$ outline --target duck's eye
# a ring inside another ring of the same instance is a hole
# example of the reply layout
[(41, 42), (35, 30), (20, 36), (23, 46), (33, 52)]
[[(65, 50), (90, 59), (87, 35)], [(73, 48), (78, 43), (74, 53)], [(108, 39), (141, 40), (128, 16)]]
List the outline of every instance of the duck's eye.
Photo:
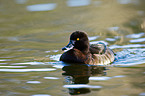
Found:
[(77, 41), (79, 41), (79, 38), (77, 38)]

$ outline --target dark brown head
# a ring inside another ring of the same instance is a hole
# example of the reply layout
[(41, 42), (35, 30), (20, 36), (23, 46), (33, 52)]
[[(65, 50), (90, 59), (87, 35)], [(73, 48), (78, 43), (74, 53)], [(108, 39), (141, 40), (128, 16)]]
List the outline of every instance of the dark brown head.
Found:
[(86, 32), (80, 31), (77, 31), (73, 32), (70, 36), (70, 40), (69, 44), (65, 47), (61, 49), (64, 50), (75, 48), (83, 52), (84, 53), (90, 52), (89, 51), (89, 42), (88, 37)]

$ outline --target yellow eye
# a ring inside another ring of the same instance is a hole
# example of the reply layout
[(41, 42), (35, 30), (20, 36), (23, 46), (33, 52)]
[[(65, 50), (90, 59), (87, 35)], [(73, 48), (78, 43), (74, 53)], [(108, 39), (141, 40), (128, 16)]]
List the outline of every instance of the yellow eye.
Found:
[(79, 38), (77, 38), (77, 41), (79, 41)]

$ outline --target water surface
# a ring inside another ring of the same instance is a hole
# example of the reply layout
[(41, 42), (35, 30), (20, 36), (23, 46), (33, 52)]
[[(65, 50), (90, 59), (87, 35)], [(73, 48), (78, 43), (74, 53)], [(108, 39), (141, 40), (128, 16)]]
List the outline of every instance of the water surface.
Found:
[[(36, 1), (28, 0), (15, 0), (11, 1), (7, 0), (1, 0), (0, 3), (0, 96), (68, 96), (72, 95), (85, 96), (109, 96), (132, 96), (145, 96), (145, 52), (145, 1), (143, 0), (96, 0), (48, 0), (50, 1), (42, 0), (34, 0)], [(111, 48), (116, 54), (116, 61), (110, 65), (106, 66), (93, 66), (85, 64), (83, 65), (76, 65), (66, 64), (59, 61), (59, 58), (63, 52), (61, 50), (68, 42), (70, 33), (76, 30), (82, 30), (87, 32), (89, 36), (90, 44), (94, 44), (99, 41), (103, 42)]]

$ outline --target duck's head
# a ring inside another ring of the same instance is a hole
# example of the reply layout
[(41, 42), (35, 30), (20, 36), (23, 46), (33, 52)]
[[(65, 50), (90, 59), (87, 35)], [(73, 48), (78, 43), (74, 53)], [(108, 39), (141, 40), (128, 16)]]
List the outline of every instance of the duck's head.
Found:
[(62, 51), (73, 49), (71, 48), (75, 48), (83, 52), (84, 52), (84, 53), (89, 51), (89, 42), (88, 37), (86, 32), (80, 31), (77, 31), (73, 32), (70, 36), (70, 41), (68, 45), (61, 49), (64, 50)]

